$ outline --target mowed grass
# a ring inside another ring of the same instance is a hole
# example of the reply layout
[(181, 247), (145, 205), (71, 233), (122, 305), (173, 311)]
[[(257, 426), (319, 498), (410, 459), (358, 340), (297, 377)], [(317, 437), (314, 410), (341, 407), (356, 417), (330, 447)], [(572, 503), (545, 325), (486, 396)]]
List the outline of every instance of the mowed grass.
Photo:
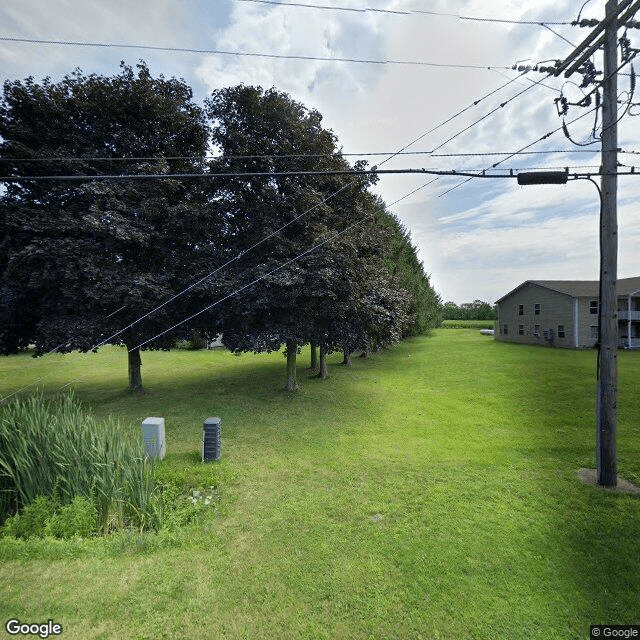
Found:
[[(207, 518), (178, 536), (12, 544), (0, 541), (0, 619), (39, 622), (50, 618), (63, 625), (65, 638), (430, 639), (548, 639), (589, 638), (589, 624), (639, 624), (640, 496), (606, 491), (581, 483), (576, 470), (595, 466), (595, 353), (500, 343), (471, 330), (437, 331), (431, 336), (412, 339), (345, 369), (338, 354), (329, 357), (331, 378), (321, 382), (307, 373), (308, 351), (299, 359), (300, 392), (285, 393), (283, 354), (235, 356), (224, 351), (143, 353), (143, 379), (149, 394), (139, 398), (125, 394), (126, 358), (122, 349), (107, 348), (94, 355), (48, 356), (39, 361), (23, 356), (0, 359), (1, 392), (10, 392), (44, 373), (47, 392), (75, 379), (75, 392), (100, 416), (112, 415), (135, 424), (152, 415), (165, 416), (168, 454), (158, 473), (197, 486), (219, 485), (220, 500)], [(620, 474), (640, 485), (640, 354), (623, 352), (619, 355), (618, 456)], [(222, 418), (223, 462), (204, 465), (198, 461), (202, 421), (211, 415)]]

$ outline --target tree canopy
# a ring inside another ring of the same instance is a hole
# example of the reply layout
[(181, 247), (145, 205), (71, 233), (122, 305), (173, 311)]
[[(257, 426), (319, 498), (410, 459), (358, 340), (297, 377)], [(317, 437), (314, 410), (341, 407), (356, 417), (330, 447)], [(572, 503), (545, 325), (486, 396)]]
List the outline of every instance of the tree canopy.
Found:
[[(0, 256), (0, 351), (10, 354), (34, 342), (38, 356), (49, 351), (91, 350), (105, 342), (125, 344), (129, 355), (130, 389), (141, 392), (140, 348), (167, 348), (193, 330), (222, 332), (226, 346), (235, 351), (269, 351), (286, 345), (289, 390), (296, 388), (295, 355), (307, 341), (320, 346), (321, 359), (332, 351), (371, 350), (424, 331), (437, 324), (440, 304), (404, 227), (370, 191), (376, 174), (338, 175), (335, 170), (364, 169), (366, 163), (349, 164), (340, 151), (336, 134), (322, 126), (322, 115), (274, 88), (238, 86), (215, 90), (201, 107), (194, 103), (191, 89), (180, 79), (153, 78), (143, 62), (134, 69), (124, 64), (116, 76), (85, 75), (78, 69), (56, 84), (49, 79), (6, 82), (0, 108), (0, 166), (2, 174), (14, 177), (0, 197), (0, 223), (3, 232)], [(311, 175), (282, 175), (288, 171), (330, 172)], [(174, 177), (178, 174), (215, 174), (223, 177)]]
[(442, 318), (445, 320), (492, 320), (496, 319), (496, 308), (489, 303), (477, 299), (471, 302), (458, 305), (454, 302), (450, 301), (445, 302), (442, 308)]
[[(113, 341), (125, 344), (129, 350), (130, 384), (133, 390), (141, 389), (139, 344), (164, 328), (186, 308), (168, 307), (132, 325), (159, 301), (175, 294), (197, 277), (203, 264), (216, 259), (218, 243), (210, 221), (210, 211), (197, 182), (185, 180), (30, 180), (26, 178), (8, 184), (2, 199), (2, 306), (0, 310), (0, 347), (5, 354), (34, 342), (38, 355), (50, 351), (90, 350), (100, 341), (127, 326)], [(85, 76), (79, 69), (56, 84), (46, 79), (39, 85), (30, 78), (23, 82), (5, 82), (3, 99), (0, 105), (0, 152), (4, 176), (87, 176), (192, 172), (200, 168), (207, 146), (207, 133), (203, 111), (193, 103), (191, 89), (182, 80), (153, 79), (144, 63), (135, 70), (124, 65), (115, 77)], [(171, 344), (169, 335), (148, 343), (147, 348), (166, 348)]]
[[(224, 343), (234, 350), (272, 350), (286, 343), (288, 360), (288, 389), (295, 389), (295, 355), (299, 347), (309, 341), (318, 342), (322, 355), (344, 343), (345, 322), (338, 319), (351, 315), (352, 320), (368, 295), (371, 311), (374, 299), (385, 297), (387, 273), (382, 264), (368, 260), (365, 283), (357, 281), (366, 275), (362, 268), (358, 274), (358, 242), (364, 236), (352, 233), (341, 241), (324, 242), (355, 224), (364, 222), (372, 216), (371, 199), (366, 189), (370, 180), (351, 176), (292, 176), (279, 174), (294, 167), (299, 171), (339, 170), (350, 167), (337, 148), (335, 135), (321, 126), (322, 116), (316, 111), (307, 109), (286, 94), (273, 89), (240, 86), (216, 91), (206, 103), (207, 113), (212, 121), (212, 141), (222, 152), (221, 159), (211, 164), (216, 170), (266, 172), (272, 175), (265, 178), (236, 177), (225, 182), (224, 201), (226, 211), (225, 244), (241, 253), (251, 241), (267, 238), (244, 260), (240, 260), (225, 276), (235, 282), (243, 270), (263, 276), (260, 282), (228, 303), (224, 316)], [(377, 313), (378, 322), (385, 314)]]

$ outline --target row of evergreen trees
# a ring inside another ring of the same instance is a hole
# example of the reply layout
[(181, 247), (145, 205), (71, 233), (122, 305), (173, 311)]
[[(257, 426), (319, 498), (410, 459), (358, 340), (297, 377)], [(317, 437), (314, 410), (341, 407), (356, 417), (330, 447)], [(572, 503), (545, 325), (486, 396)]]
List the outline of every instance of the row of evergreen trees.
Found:
[(325, 354), (339, 350), (349, 353), (384, 346), (438, 324), (441, 306), (406, 231), (371, 189), (376, 174), (344, 175), (335, 171), (364, 170), (367, 163), (348, 164), (333, 132), (322, 127), (322, 116), (275, 89), (241, 86), (215, 90), (202, 106), (195, 103), (191, 89), (183, 80), (152, 77), (144, 62), (135, 69), (123, 64), (116, 76), (84, 75), (79, 69), (59, 82), (6, 81), (0, 109), (0, 175), (11, 176), (0, 198), (0, 351), (11, 354), (34, 342), (37, 354), (95, 349), (103, 343), (122, 343), (128, 348), (130, 390), (142, 392), (140, 350), (164, 349), (197, 331), (223, 334), (224, 343), (233, 351), (269, 351), (286, 344), (289, 389), (295, 389), (295, 355), (306, 342), (319, 346), (321, 376)]

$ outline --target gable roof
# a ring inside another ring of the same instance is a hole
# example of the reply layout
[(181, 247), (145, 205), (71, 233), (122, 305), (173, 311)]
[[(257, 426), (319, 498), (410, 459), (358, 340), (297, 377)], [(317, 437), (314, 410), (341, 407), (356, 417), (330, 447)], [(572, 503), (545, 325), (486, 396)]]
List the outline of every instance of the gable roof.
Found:
[[(593, 297), (597, 298), (599, 295), (599, 281), (581, 281), (559, 280), (528, 280), (523, 283), (499, 299), (496, 303), (499, 303), (525, 286), (531, 284), (555, 291), (573, 297)], [(635, 293), (640, 292), (640, 277), (631, 277), (617, 280), (617, 295), (629, 295)]]

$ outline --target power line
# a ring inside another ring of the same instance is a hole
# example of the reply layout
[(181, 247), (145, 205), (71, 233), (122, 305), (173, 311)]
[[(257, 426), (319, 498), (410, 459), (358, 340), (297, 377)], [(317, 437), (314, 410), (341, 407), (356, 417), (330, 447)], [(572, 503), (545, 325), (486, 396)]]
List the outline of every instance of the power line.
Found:
[[(0, 157), (0, 162), (91, 162), (104, 161), (127, 162), (152, 161), (168, 161), (229, 160), (270, 159), (294, 159), (356, 157), (399, 156), (412, 156), (427, 155), (440, 158), (453, 157), (475, 157), (497, 155), (506, 155), (514, 152), (508, 151), (476, 152), (464, 153), (448, 153), (438, 154), (430, 150), (418, 150), (414, 151), (393, 151), (314, 154), (299, 153), (295, 154), (264, 154), (242, 155), (206, 156), (187, 156), (127, 157), (87, 156), (54, 156), (30, 158), (26, 157)], [(582, 149), (568, 148), (570, 149), (556, 149), (545, 151), (535, 151), (523, 152), (519, 155), (563, 154), (580, 153), (594, 153), (593, 151)], [(620, 149), (618, 153), (639, 153)]]
[(322, 5), (310, 3), (294, 2), (289, 2), (277, 0), (235, 0), (240, 2), (271, 5), (276, 6), (317, 9), (320, 10), (354, 12), (362, 14), (369, 13), (374, 13), (407, 16), (418, 14), (445, 17), (454, 17), (461, 20), (513, 24), (543, 26), (550, 25), (567, 26), (572, 25), (572, 21), (537, 21), (511, 20), (489, 17), (482, 17), (464, 16), (451, 13), (417, 9), (397, 10), (384, 9), (369, 7), (358, 8), (335, 5)]
[(371, 12), (384, 14), (405, 15), (410, 15), (413, 11), (406, 11), (382, 9), (372, 8), (368, 7), (364, 8), (359, 8), (340, 6), (319, 5), (315, 4), (294, 2), (282, 2), (275, 0), (235, 0), (238, 2), (242, 2), (295, 7), (337, 11), (342, 11), (362, 13), (367, 13)]
[[(369, 214), (359, 221), (347, 226), (346, 228), (315, 244), (309, 249), (297, 255), (264, 274), (256, 278), (247, 284), (234, 290), (230, 293), (168, 328), (135, 346), (132, 350), (137, 350), (188, 322), (206, 312), (225, 301), (235, 296), (288, 266), (322, 247), (333, 240), (368, 221), (375, 214)], [(416, 193), (417, 189), (410, 193)], [(509, 176), (499, 176), (508, 178)]]
[[(338, 237), (368, 221), (374, 214), (370, 214), (364, 218), (350, 225), (338, 232), (316, 244), (309, 249), (288, 260), (277, 267), (271, 270), (214, 302), (170, 327), (137, 345), (133, 350), (137, 350), (164, 335), (170, 332), (211, 309), (230, 298), (235, 296), (288, 266), (322, 247)], [(476, 175), (472, 177), (488, 177), (508, 179), (518, 179), (516, 174), (501, 176), (494, 176)], [(392, 204), (395, 204), (418, 191), (428, 185), (423, 186), (415, 189), (405, 196), (397, 200)], [(588, 175), (572, 174), (569, 179), (579, 179)]]
[[(116, 180), (147, 180), (214, 178), (263, 178), (296, 177), (345, 176), (368, 176), (382, 174), (435, 174), (445, 176), (450, 175), (469, 175), (464, 173), (472, 171), (482, 172), (494, 169), (496, 165), (483, 169), (441, 169), (421, 167), (417, 168), (385, 169), (374, 168), (366, 170), (300, 170), (265, 172), (239, 172), (187, 174), (124, 174), (102, 175), (61, 175), (39, 176), (0, 176), (0, 182), (37, 181), (71, 181)], [(577, 168), (596, 165), (578, 165)], [(519, 152), (515, 152), (508, 157), (516, 156)], [(492, 177), (490, 176), (474, 176), (478, 177)]]
[(203, 49), (118, 43), (108, 43), (36, 39), (0, 36), (0, 41), (47, 45), (89, 47), (131, 49), (179, 53), (191, 53), (276, 59), (355, 63), (360, 64), (419, 66), (437, 68), (452, 68), (488, 70), (497, 69), (511, 69), (510, 67), (494, 65), (460, 64), (450, 63), (438, 63), (418, 61), (394, 60), (381, 60), (338, 57), (265, 53), (232, 51), (216, 49)]
[[(530, 144), (526, 145), (516, 152), (508, 155), (504, 158), (491, 166), (487, 170), (495, 169), (499, 165), (531, 147), (548, 138), (552, 135), (563, 129), (563, 125), (547, 133)], [(472, 176), (452, 187), (439, 195), (438, 197), (442, 197), (446, 195), (461, 186), (471, 181), (474, 177)], [(567, 124), (572, 124), (593, 112), (597, 109), (594, 108), (571, 121)]]
[(95, 345), (92, 349), (93, 350), (107, 343), (127, 330), (172, 302), (197, 286), (207, 280), (271, 238), (275, 236), (292, 224), (330, 200), (352, 185), (348, 183), (328, 196), (322, 198), (320, 202), (307, 209), (279, 228), (261, 239), (223, 264), (195, 282), (180, 291), (128, 325)]
[(374, 215), (370, 214), (363, 219), (350, 225), (341, 231), (336, 233), (302, 253), (288, 260), (277, 267), (250, 282), (188, 317), (159, 333), (137, 345), (133, 350), (139, 350), (140, 348), (204, 313), (208, 311), (219, 304), (249, 288), (273, 274), (283, 269), (290, 264), (296, 262), (305, 256), (317, 250), (331, 241), (363, 223)]
[[(529, 71), (524, 71), (518, 76), (512, 79), (498, 87), (466, 107), (460, 110), (452, 116), (443, 121), (431, 129), (422, 134), (400, 149), (398, 153), (394, 154), (384, 162), (387, 162), (397, 155), (424, 138), (455, 119), (467, 111), (476, 106), (486, 99), (515, 82)], [(436, 147), (432, 152), (438, 150), (442, 145), (440, 147)]]
[[(508, 100), (502, 103), (486, 114), (449, 138), (439, 145), (434, 150), (438, 150), (453, 140), (469, 130), (504, 107), (536, 86), (534, 83), (513, 96)], [(525, 71), (522, 75), (527, 72)]]
[(560, 26), (568, 26), (572, 24), (571, 21), (537, 21), (515, 20), (488, 17), (459, 16), (460, 20), (490, 23), (499, 23), (519, 25), (532, 25), (546, 27), (549, 25)]

